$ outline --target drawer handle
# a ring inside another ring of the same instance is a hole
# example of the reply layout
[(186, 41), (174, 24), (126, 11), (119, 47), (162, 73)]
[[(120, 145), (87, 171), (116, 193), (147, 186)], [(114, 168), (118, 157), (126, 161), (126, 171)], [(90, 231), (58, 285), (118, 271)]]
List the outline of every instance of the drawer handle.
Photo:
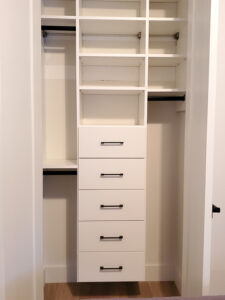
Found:
[(108, 267), (100, 266), (100, 270), (102, 271), (106, 270), (107, 271), (111, 271), (109, 270), (114, 271), (122, 271), (123, 270), (123, 266), (115, 267)]
[(125, 143), (121, 141), (119, 142), (101, 142), (101, 146), (123, 146), (124, 144)]
[(115, 208), (122, 209), (123, 208), (123, 204), (119, 204), (121, 205), (100, 205), (100, 208), (104, 209), (111, 208)]
[(120, 236), (114, 237), (100, 236), (100, 240), (122, 240), (123, 238), (123, 237), (121, 234)]
[(120, 177), (120, 178), (124, 176), (124, 174), (122, 173), (101, 173), (100, 176), (105, 178), (109, 177), (107, 178), (111, 178)]

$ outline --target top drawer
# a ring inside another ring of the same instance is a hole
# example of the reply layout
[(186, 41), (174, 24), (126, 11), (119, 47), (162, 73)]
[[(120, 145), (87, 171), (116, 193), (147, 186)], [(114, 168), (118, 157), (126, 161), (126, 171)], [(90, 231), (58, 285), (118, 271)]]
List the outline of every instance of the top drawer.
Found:
[(96, 128), (88, 127), (82, 128), (82, 126), (79, 130), (79, 158), (145, 158), (146, 154), (146, 128), (124, 128), (120, 127), (116, 128), (106, 127)]

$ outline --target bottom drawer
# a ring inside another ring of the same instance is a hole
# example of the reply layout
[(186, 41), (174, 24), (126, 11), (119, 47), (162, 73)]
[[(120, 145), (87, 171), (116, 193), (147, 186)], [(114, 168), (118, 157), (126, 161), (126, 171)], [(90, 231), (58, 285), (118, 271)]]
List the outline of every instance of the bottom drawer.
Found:
[(145, 256), (144, 252), (83, 252), (79, 252), (78, 277), (78, 282), (96, 282), (129, 281), (141, 281), (145, 280)]

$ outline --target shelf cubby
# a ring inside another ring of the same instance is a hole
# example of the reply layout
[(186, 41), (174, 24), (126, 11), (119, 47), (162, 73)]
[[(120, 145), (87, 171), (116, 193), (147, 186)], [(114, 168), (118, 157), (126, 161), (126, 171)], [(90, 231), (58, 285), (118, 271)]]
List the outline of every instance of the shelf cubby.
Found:
[(146, 1), (144, 0), (80, 0), (80, 16), (86, 16), (107, 17), (146, 17)]
[(156, 65), (152, 65), (149, 60), (149, 71), (148, 82), (149, 90), (156, 91), (161, 91), (159, 90), (168, 91), (185, 91), (186, 73), (186, 61), (181, 62), (181, 63), (176, 66), (173, 64), (162, 66), (162, 65), (161, 61), (156, 67)]
[(104, 92), (95, 91), (87, 92), (89, 91), (80, 93), (80, 125), (99, 125), (103, 126), (107, 125), (120, 126), (129, 126), (144, 125), (144, 92), (130, 91), (116, 91)]
[(149, 10), (149, 17), (152, 18), (186, 18), (187, 14), (187, 0), (161, 0), (152, 0), (150, 1)]
[(76, 14), (75, 5), (75, 1), (73, 0), (42, 0), (42, 15), (61, 16), (75, 16)]
[(105, 57), (80, 57), (80, 83), (81, 87), (87, 86), (91, 88), (104, 87), (104, 88), (109, 87), (131, 88), (145, 87), (144, 77), (145, 71), (144, 73), (145, 61), (143, 58), (117, 58), (113, 57), (109, 58)]
[(128, 20), (115, 20), (111, 19), (109, 20), (87, 19), (80, 19), (80, 53), (90, 53), (94, 54), (96, 53), (107, 54), (107, 53), (114, 54), (145, 54), (145, 21), (139, 20), (140, 21)]

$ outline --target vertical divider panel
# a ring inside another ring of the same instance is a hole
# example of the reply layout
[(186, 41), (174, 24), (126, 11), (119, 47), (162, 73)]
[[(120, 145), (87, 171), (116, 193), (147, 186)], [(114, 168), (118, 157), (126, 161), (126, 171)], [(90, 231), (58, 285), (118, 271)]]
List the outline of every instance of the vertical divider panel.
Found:
[(81, 0), (73, 0), (76, 1), (76, 95), (77, 115), (77, 192), (77, 204), (76, 202), (77, 210), (77, 220), (76, 218), (77, 225), (77, 229), (76, 250), (76, 255), (77, 281), (79, 281), (78, 275), (79, 263), (79, 236), (78, 238), (79, 230), (79, 215), (78, 217), (79, 209), (79, 158), (79, 136), (80, 116), (80, 61), (79, 57), (80, 49), (80, 26), (79, 22), (80, 8), (80, 1), (83, 1)]

